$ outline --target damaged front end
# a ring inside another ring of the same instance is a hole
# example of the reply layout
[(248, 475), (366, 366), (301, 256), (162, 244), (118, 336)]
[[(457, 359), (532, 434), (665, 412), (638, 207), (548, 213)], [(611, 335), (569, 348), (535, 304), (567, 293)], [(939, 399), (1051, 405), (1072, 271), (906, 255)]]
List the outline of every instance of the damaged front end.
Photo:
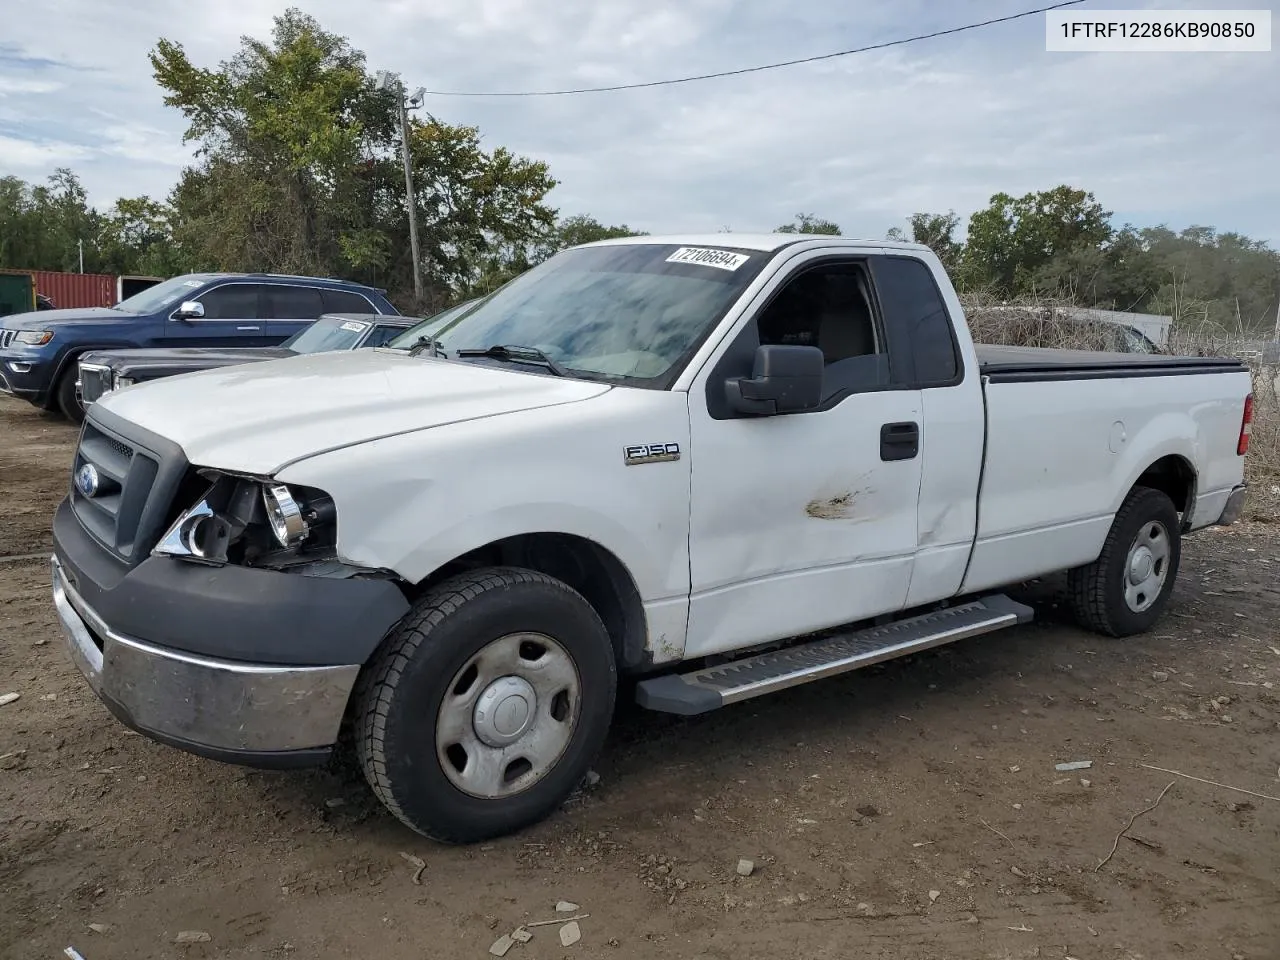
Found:
[(339, 564), (336, 554), (336, 509), (331, 497), (321, 491), (306, 487), (285, 485), (271, 479), (202, 469), (198, 474), (210, 484), (200, 500), (178, 516), (152, 551), (153, 555), (175, 557), (195, 562), (216, 565), (231, 564), (245, 567), (326, 575), (316, 568), (342, 569), (367, 575), (376, 572)]

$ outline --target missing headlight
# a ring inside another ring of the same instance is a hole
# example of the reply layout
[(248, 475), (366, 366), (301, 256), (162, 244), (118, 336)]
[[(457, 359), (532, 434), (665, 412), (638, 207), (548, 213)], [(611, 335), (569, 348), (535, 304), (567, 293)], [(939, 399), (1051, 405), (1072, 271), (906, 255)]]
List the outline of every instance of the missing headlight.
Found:
[(205, 563), (229, 563), (280, 568), (331, 557), (335, 538), (335, 510), (331, 499), (319, 491), (247, 477), (234, 477), (211, 472), (204, 474), (212, 483), (198, 503), (179, 515), (153, 552)]

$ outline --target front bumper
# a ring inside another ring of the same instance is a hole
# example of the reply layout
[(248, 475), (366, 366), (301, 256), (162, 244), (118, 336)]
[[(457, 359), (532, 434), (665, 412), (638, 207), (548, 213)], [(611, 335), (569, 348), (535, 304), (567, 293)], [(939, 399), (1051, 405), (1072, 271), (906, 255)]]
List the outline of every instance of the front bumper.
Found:
[(294, 767), (323, 763), (335, 743), (359, 669), (409, 607), (398, 587), (388, 580), (354, 578), (334, 579), (231, 566), (206, 566), (153, 556), (129, 568), (88, 535), (64, 499), (54, 517), (53, 600), (72, 658), (94, 691), (120, 721), (155, 739), (213, 759), (261, 767)]
[(57, 556), (52, 558), (54, 604), (73, 660), (93, 690), (117, 718), (133, 729), (188, 751), (221, 760), (267, 767), (305, 766), (325, 761), (335, 741), (360, 665), (289, 667), (256, 665), (197, 656), (159, 647), (112, 631), (69, 584)]
[(42, 403), (48, 396), (52, 360), (37, 348), (26, 350), (10, 348), (0, 351), (0, 391), (33, 402)]

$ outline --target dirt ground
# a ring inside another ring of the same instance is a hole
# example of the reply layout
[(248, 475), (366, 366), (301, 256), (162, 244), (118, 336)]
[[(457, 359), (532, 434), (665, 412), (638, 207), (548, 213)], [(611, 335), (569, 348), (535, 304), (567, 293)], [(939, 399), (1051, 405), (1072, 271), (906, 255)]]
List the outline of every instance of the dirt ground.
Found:
[[(582, 940), (563, 948), (554, 925), (538, 927), (508, 958), (1105, 958), (1280, 959), (1280, 528), (1250, 523), (1190, 539), (1172, 611), (1155, 633), (1122, 643), (1072, 628), (1057, 607), (1062, 584), (1045, 581), (1020, 593), (1038, 606), (1039, 622), (685, 721), (622, 707), (594, 788), (536, 829), (486, 846), (446, 849), (417, 838), (378, 807), (361, 781), (337, 773), (261, 773), (191, 757), (126, 732), (89, 693), (64, 653), (51, 606), (45, 560), (12, 558), (49, 549), (49, 517), (66, 486), (75, 429), (14, 401), (0, 400), (0, 558), (0, 635), (0, 692), (22, 695), (0, 709), (0, 957), (56, 958), (70, 944), (87, 960), (163, 958), (483, 958), (496, 938), (525, 922), (553, 918), (560, 899), (580, 904)], [(1271, 800), (1141, 767), (1145, 763), (1271, 796)], [(1055, 763), (1091, 759), (1088, 770), (1059, 774)], [(736, 875), (739, 858), (755, 861), (751, 877)], [(205, 934), (189, 945), (174, 942), (183, 931)], [(407, 855), (426, 861), (419, 884)]]

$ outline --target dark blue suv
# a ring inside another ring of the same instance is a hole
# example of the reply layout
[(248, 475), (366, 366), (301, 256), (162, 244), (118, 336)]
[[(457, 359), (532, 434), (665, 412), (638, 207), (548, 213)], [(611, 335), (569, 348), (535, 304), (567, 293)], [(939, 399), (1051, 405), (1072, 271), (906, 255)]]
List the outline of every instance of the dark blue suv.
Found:
[(326, 313), (399, 314), (379, 289), (339, 280), (260, 274), (201, 273), (178, 276), (145, 290), (111, 308), (44, 310), (0, 318), (0, 390), (47, 409), (57, 409), (78, 423), (85, 415), (76, 392), (77, 356), (89, 350), (129, 347), (271, 346), (279, 344)]

